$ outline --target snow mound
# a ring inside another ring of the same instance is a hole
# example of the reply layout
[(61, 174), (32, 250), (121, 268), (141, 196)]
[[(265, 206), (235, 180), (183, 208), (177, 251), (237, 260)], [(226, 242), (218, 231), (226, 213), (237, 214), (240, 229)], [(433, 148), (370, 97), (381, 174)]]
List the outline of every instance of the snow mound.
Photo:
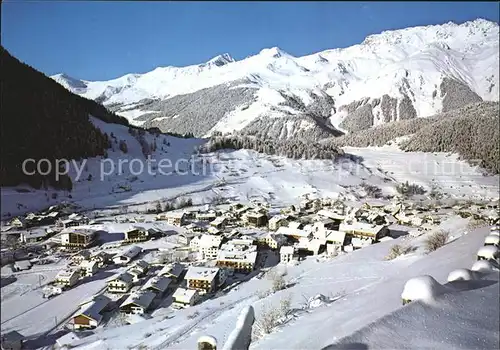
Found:
[(493, 270), (494, 268), (493, 264), (490, 262), (486, 260), (479, 260), (481, 261), (476, 261), (471, 268), (472, 271), (483, 272), (488, 272)]
[(485, 245), (493, 245), (498, 246), (500, 241), (500, 237), (499, 235), (491, 234), (485, 238)]
[(473, 272), (473, 271), (463, 268), (461, 269), (457, 269), (451, 272), (448, 276), (447, 280), (448, 282), (457, 281), (466, 281), (475, 280), (476, 278)]
[(445, 287), (435, 280), (432, 276), (425, 275), (410, 279), (405, 285), (401, 297), (403, 300), (414, 301), (432, 302), (441, 294), (445, 291)]
[(497, 247), (493, 246), (483, 246), (478, 250), (477, 254), (478, 258), (483, 258), (487, 260), (490, 260), (497, 261), (499, 257), (499, 252)]

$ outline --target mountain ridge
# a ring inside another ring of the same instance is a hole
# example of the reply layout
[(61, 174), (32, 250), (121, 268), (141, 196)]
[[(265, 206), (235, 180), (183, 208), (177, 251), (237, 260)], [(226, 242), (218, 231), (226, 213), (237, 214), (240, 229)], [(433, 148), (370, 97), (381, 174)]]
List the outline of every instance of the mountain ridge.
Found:
[[(334, 133), (354, 132), (392, 121), (427, 116), (485, 100), (498, 100), (499, 85), (498, 24), (481, 18), (460, 24), (449, 22), (444, 24), (406, 28), (369, 35), (362, 43), (345, 48), (331, 49), (296, 58), (278, 47), (262, 49), (258, 54), (236, 61), (228, 54), (219, 55), (204, 63), (185, 67), (160, 67), (142, 74), (131, 74), (108, 81), (73, 81), (60, 75), (52, 76), (56, 81), (76, 93), (95, 100), (128, 119), (132, 124), (157, 127), (168, 132), (191, 132), (187, 120), (192, 125), (202, 123), (203, 127), (194, 126), (195, 136), (207, 136), (214, 132), (249, 132), (269, 120), (279, 129), (278, 134), (286, 138), (298, 135), (306, 139), (316, 137), (319, 125), (295, 122), (293, 118), (302, 119), (315, 113), (318, 102), (322, 107), (321, 120), (327, 119)], [(226, 99), (220, 95), (223, 89), (250, 89), (245, 98)], [(179, 99), (201, 105), (195, 112), (178, 105)], [(210, 124), (204, 121), (206, 115), (218, 115)], [(179, 125), (184, 118), (187, 125)], [(157, 104), (150, 109), (152, 100)]]

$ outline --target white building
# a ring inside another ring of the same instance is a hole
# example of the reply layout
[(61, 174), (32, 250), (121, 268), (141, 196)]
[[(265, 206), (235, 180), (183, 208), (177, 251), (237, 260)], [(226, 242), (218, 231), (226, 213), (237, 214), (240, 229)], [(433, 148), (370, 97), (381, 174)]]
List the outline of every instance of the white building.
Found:
[(250, 272), (254, 270), (257, 258), (257, 245), (235, 244), (231, 241), (227, 243), (222, 245), (217, 256), (216, 266), (221, 267), (229, 268), (237, 272), (241, 272), (246, 273)]
[(217, 258), (217, 257), (222, 240), (222, 237), (218, 236), (210, 235), (202, 235), (200, 239), (199, 246), (199, 258), (203, 260), (213, 260)]
[(197, 290), (193, 289), (191, 289), (177, 288), (173, 295), (172, 296), (173, 302), (173, 306), (183, 308), (195, 305), (199, 297), (199, 294)]
[(276, 215), (271, 218), (268, 223), (268, 226), (270, 230), (275, 231), (280, 227), (289, 225), (288, 224), (288, 216), (286, 215)]
[(279, 249), (286, 242), (286, 238), (284, 235), (278, 234), (269, 233), (260, 239), (261, 243), (262, 242), (272, 249)]
[(109, 293), (124, 293), (128, 292), (131, 288), (133, 284), (133, 277), (130, 273), (126, 272), (121, 274), (113, 279), (109, 280), (107, 284), (107, 289)]
[(81, 272), (81, 276), (84, 277), (93, 276), (98, 270), (98, 261), (93, 261), (85, 260), (80, 263), (79, 267)]
[(293, 260), (294, 252), (294, 247), (292, 246), (282, 246), (280, 249), (280, 262), (283, 263), (288, 263), (292, 261)]
[(79, 305), (80, 309), (72, 318), (73, 329), (91, 329), (95, 328), (102, 322), (103, 316), (104, 311), (106, 311), (111, 303), (111, 299), (103, 295), (96, 295), (89, 299)]
[(190, 289), (197, 289), (200, 293), (213, 292), (217, 288), (218, 282), (218, 278), (220, 269), (218, 268), (194, 267), (190, 267), (187, 272), (185, 278), (187, 282), (187, 287)]
[(58, 272), (54, 280), (55, 283), (62, 286), (67, 287), (71, 287), (75, 285), (78, 281), (80, 277), (80, 275), (79, 270), (75, 269), (73, 270), (63, 270)]
[(41, 241), (47, 238), (47, 232), (43, 230), (39, 229), (41, 230), (37, 230), (25, 232), (21, 232), (19, 239), (21, 243), (33, 243)]
[(130, 314), (143, 314), (147, 313), (148, 309), (149, 309), (152, 302), (156, 296), (156, 294), (150, 291), (141, 290), (137, 292), (131, 293), (127, 299), (120, 305), (120, 312)]

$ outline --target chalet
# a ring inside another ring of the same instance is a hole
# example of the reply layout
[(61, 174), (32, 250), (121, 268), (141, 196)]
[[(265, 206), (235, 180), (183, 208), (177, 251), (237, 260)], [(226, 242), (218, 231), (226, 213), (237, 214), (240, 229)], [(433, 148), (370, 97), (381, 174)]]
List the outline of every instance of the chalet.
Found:
[(91, 246), (96, 240), (97, 235), (95, 230), (86, 230), (82, 229), (78, 230), (67, 229), (62, 231), (60, 236), (61, 240), (61, 245), (65, 247), (76, 248), (86, 248)]
[(98, 261), (93, 261), (85, 260), (80, 263), (79, 267), (80, 269), (80, 273), (82, 277), (89, 277), (94, 275), (98, 270)]
[(270, 248), (271, 249), (279, 249), (286, 241), (286, 237), (281, 234), (277, 234), (269, 233), (259, 239), (259, 243), (263, 244)]
[(189, 245), (191, 241), (195, 236), (196, 234), (193, 232), (183, 232), (181, 233), (180, 233), (176, 236), (178, 244), (179, 243), (185, 245)]
[(19, 239), (21, 243), (35, 243), (41, 241), (42, 241), (47, 238), (48, 238), (47, 232), (43, 230), (33, 230), (35, 231), (21, 232)]
[(72, 270), (63, 270), (58, 272), (54, 280), (54, 283), (58, 285), (62, 286), (66, 288), (69, 288), (73, 286), (77, 283), (80, 278), (80, 272), (77, 268)]
[(77, 330), (82, 329), (93, 329), (97, 327), (101, 323), (103, 318), (104, 312), (108, 311), (112, 303), (111, 299), (103, 295), (96, 295), (89, 300), (84, 302), (85, 303), (80, 304), (80, 309), (72, 318), (73, 328)]
[(183, 308), (195, 305), (199, 297), (198, 291), (194, 289), (191, 289), (177, 288), (173, 295), (172, 294), (173, 304), (171, 304), (175, 307)]
[(139, 270), (142, 274), (144, 274), (149, 270), (150, 266), (146, 261), (142, 260), (138, 260), (132, 265), (131, 269), (135, 269)]
[(220, 246), (222, 242), (222, 237), (218, 236), (210, 235), (202, 235), (199, 242), (199, 258), (203, 260), (213, 260), (217, 258), (218, 251)]
[(166, 292), (170, 285), (172, 281), (170, 278), (166, 277), (155, 276), (146, 281), (146, 283), (142, 286), (141, 290), (146, 290), (151, 291), (157, 295), (161, 296)]
[(210, 224), (211, 226), (218, 229), (222, 229), (228, 224), (228, 220), (227, 217), (223, 216), (222, 216), (215, 218)]
[(238, 245), (231, 243), (227, 243), (222, 245), (217, 256), (216, 262), (216, 266), (219, 267), (229, 268), (236, 272), (244, 273), (248, 273), (254, 270), (256, 262), (257, 256), (257, 246), (253, 245)]
[(100, 251), (100, 252), (90, 257), (91, 262), (92, 261), (96, 261), (99, 268), (101, 268), (106, 265), (111, 261), (111, 255), (103, 251)]
[(127, 299), (120, 305), (120, 312), (128, 314), (145, 314), (149, 310), (153, 300), (156, 296), (156, 294), (150, 291), (142, 290), (137, 292), (131, 293)]
[(158, 275), (167, 277), (176, 282), (179, 282), (181, 279), (185, 269), (184, 266), (178, 263), (173, 263), (175, 264), (168, 265), (158, 272)]
[(201, 236), (196, 236), (192, 238), (189, 244), (189, 246), (190, 250), (194, 251), (198, 251), (199, 249), (201, 238)]
[(268, 226), (270, 230), (274, 231), (278, 230), (278, 228), (283, 226), (287, 226), (289, 222), (289, 216), (285, 215), (275, 215), (277, 216), (273, 216), (269, 221)]
[(63, 220), (59, 219), (56, 224), (58, 227), (62, 227), (63, 229), (71, 227), (83, 225), (87, 225), (90, 221), (87, 217), (78, 215), (79, 214), (71, 214), (68, 218)]
[(337, 247), (341, 247), (345, 245), (346, 243), (346, 233), (342, 231), (335, 231), (331, 230), (333, 231), (328, 231), (328, 233), (325, 238), (327, 244), (331, 244)]
[(125, 243), (130, 243), (147, 241), (149, 238), (149, 232), (145, 229), (137, 227), (128, 230), (124, 232), (125, 237), (124, 242)]
[(22, 349), (25, 338), (23, 335), (18, 332), (14, 330), (13, 330), (9, 332), (1, 335), (1, 349), (4, 350), (20, 350)]
[(192, 267), (189, 268), (185, 276), (185, 280), (187, 281), (187, 287), (190, 289), (195, 289), (202, 293), (208, 293), (216, 291), (218, 280), (217, 282), (220, 269), (218, 268)]
[(346, 232), (348, 234), (354, 237), (362, 238), (366, 238), (373, 239), (373, 241), (377, 241), (381, 238), (389, 234), (389, 230), (387, 226), (381, 225), (374, 225), (365, 223), (357, 222), (350, 223), (342, 223), (340, 226), (340, 231)]
[(261, 227), (266, 225), (268, 221), (268, 217), (264, 213), (252, 212), (248, 212), (245, 216), (245, 223), (250, 226), (257, 227)]
[(192, 232), (203, 232), (204, 228), (202, 225), (196, 222), (192, 223), (191, 223), (185, 226), (185, 229)]
[(247, 206), (243, 206), (233, 211), (234, 215), (238, 218), (241, 218), (242, 216), (243, 215), (250, 210), (251, 210), (251, 207)]
[(302, 237), (308, 237), (312, 236), (312, 233), (302, 229), (294, 228), (297, 226), (295, 225), (291, 225), (295, 223), (291, 222), (288, 227), (280, 227), (276, 232), (277, 235), (282, 235), (288, 237), (290, 237), (297, 240), (301, 238)]
[(180, 227), (181, 226), (185, 224), (186, 216), (187, 215), (183, 212), (178, 212), (172, 211), (174, 212), (170, 212), (166, 213), (166, 220), (168, 224)]
[(107, 284), (107, 289), (109, 293), (127, 293), (131, 288), (133, 284), (133, 277), (130, 273), (126, 272), (124, 272), (113, 279), (109, 280)]
[(298, 242), (294, 245), (295, 249), (300, 253), (302, 252), (308, 255), (312, 254), (315, 255), (319, 254), (322, 248), (327, 246), (326, 245), (326, 241), (323, 239), (319, 239), (312, 237), (301, 237)]
[(280, 262), (283, 263), (288, 263), (292, 261), (294, 256), (294, 247), (290, 246), (282, 246), (280, 249)]
[(142, 248), (138, 246), (132, 246), (124, 252), (113, 257), (113, 262), (116, 264), (122, 265), (126, 265), (128, 264), (142, 252)]
[(91, 256), (91, 252), (88, 250), (82, 250), (77, 253), (71, 256), (70, 259), (73, 263), (78, 264), (82, 263), (85, 260), (89, 260)]

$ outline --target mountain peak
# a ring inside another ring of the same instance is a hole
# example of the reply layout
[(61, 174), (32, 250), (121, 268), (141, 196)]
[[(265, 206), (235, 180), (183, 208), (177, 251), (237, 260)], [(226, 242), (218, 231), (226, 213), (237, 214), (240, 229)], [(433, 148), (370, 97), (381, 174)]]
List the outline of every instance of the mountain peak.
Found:
[(274, 47), (270, 48), (266, 48), (260, 51), (259, 55), (263, 55), (268, 56), (275, 58), (283, 57), (284, 56), (290, 56), (288, 53), (277, 47)]
[(205, 66), (215, 66), (219, 67), (236, 61), (227, 53), (223, 53), (225, 54), (219, 55), (211, 59), (204, 64), (202, 65)]
[(68, 89), (85, 89), (87, 86), (84, 82), (78, 79), (72, 77), (64, 73), (60, 73), (49, 77), (51, 78)]

